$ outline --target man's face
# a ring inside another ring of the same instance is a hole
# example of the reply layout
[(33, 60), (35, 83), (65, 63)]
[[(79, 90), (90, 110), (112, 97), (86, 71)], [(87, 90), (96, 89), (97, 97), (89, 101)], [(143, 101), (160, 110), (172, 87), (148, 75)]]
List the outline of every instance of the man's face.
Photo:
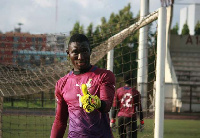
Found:
[(72, 63), (74, 66), (74, 71), (78, 71), (83, 70), (89, 68), (90, 64), (90, 54), (91, 54), (90, 50), (89, 43), (85, 41), (86, 42), (80, 42), (82, 43), (77, 42), (73, 42), (69, 45), (68, 50), (68, 54)]

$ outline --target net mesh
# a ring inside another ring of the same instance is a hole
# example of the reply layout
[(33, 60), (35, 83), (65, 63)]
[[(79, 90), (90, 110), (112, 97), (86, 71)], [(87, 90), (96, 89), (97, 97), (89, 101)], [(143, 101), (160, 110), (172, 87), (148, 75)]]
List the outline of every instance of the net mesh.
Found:
[[(49, 137), (55, 113), (55, 108), (54, 89), (56, 81), (61, 77), (68, 73), (72, 69), (72, 65), (68, 59), (65, 51), (66, 47), (66, 42), (69, 35), (64, 33), (47, 35), (47, 34), (36, 35), (20, 33), (7, 33), (5, 34), (0, 34), (0, 52), (1, 56), (0, 63), (0, 92), (2, 107), (1, 135), (4, 137)], [(138, 30), (142, 27), (149, 24), (157, 19), (158, 15), (158, 11), (156, 11), (133, 23), (129, 26), (120, 26), (118, 30), (112, 29), (112, 25), (108, 27), (110, 28), (107, 33), (101, 36), (93, 35), (89, 37), (92, 47), (93, 47), (91, 57), (91, 64), (106, 68), (106, 54), (112, 49), (114, 49), (114, 69), (113, 71), (117, 80), (117, 87), (122, 86), (124, 82), (122, 80), (124, 72), (132, 71), (137, 77), (137, 66), (138, 40), (134, 39), (133, 35), (138, 35)], [(149, 44), (148, 49), (148, 87), (148, 93), (152, 98), (153, 84), (155, 77), (155, 44)], [(139, 134), (143, 137), (153, 134), (153, 120), (150, 120), (154, 114), (147, 114), (151, 108), (147, 109), (144, 109), (145, 113), (144, 116), (147, 121), (145, 126), (146, 132)], [(156, 37), (148, 36), (148, 42), (152, 42), (152, 38)], [(148, 101), (149, 107), (153, 101), (149, 97)], [(134, 42), (134, 45), (127, 43), (128, 40)], [(115, 136), (118, 137), (117, 131), (113, 131)], [(133, 80), (137, 80), (136, 76)]]

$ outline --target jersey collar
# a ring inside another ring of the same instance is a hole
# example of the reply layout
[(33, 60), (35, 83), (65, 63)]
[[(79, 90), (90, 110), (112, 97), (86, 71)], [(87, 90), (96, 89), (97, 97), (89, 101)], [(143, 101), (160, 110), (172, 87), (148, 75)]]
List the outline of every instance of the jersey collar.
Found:
[(75, 72), (73, 68), (72, 71), (73, 69), (73, 74), (77, 75), (85, 73), (89, 71), (92, 67), (92, 65), (90, 65), (90, 67), (84, 70), (76, 71)]

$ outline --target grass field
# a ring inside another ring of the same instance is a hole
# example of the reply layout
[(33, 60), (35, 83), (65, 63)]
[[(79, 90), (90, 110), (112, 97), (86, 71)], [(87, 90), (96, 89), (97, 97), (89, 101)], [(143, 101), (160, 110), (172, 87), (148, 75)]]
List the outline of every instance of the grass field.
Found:
[(165, 120), (164, 123), (165, 123), (164, 126), (164, 137), (167, 138), (200, 138), (200, 120)]
[[(52, 124), (54, 119), (54, 116), (38, 116), (20, 115), (16, 116), (12, 115), (5, 115), (7, 116), (2, 116), (2, 121), (3, 125), (2, 126), (3, 134), (3, 138), (49, 138)], [(200, 136), (200, 129), (199, 131), (200, 125), (200, 120), (176, 120), (166, 119), (164, 122), (164, 138), (199, 138)], [(152, 119), (146, 119), (145, 122), (145, 130), (142, 132), (138, 132), (138, 138), (153, 138), (154, 136), (153, 132), (154, 128), (154, 120)], [(114, 136), (117, 138), (118, 137), (117, 132), (114, 132)]]

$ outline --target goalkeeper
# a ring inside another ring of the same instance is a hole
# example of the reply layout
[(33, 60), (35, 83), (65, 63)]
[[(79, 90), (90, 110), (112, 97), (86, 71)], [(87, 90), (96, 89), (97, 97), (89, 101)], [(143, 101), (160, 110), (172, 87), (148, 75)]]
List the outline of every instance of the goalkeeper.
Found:
[(110, 122), (108, 114), (111, 108), (113, 101), (115, 90), (115, 79), (114, 74), (110, 71), (103, 69), (97, 67), (90, 64), (90, 57), (91, 53), (90, 44), (88, 39), (85, 35), (81, 34), (74, 34), (70, 39), (68, 44), (68, 48), (66, 51), (70, 60), (74, 67), (71, 72), (66, 75), (58, 80), (55, 87), (55, 92), (57, 104), (55, 120), (54, 121), (51, 132), (51, 138), (61, 138), (64, 136), (67, 126), (67, 122), (69, 123), (68, 138), (113, 138), (112, 132), (110, 128)]
[(116, 114), (118, 117), (118, 131), (120, 138), (127, 138), (125, 137), (132, 138), (137, 138), (137, 129), (138, 131), (137, 122), (137, 111), (140, 117), (140, 121), (139, 130), (142, 131), (144, 127), (144, 124), (143, 115), (141, 103), (140, 94), (136, 89), (131, 87), (131, 73), (127, 73), (126, 75), (125, 73), (124, 80), (125, 84), (124, 86), (117, 89), (115, 95), (113, 105), (111, 112), (111, 118), (110, 125), (112, 129), (115, 129), (116, 125)]

